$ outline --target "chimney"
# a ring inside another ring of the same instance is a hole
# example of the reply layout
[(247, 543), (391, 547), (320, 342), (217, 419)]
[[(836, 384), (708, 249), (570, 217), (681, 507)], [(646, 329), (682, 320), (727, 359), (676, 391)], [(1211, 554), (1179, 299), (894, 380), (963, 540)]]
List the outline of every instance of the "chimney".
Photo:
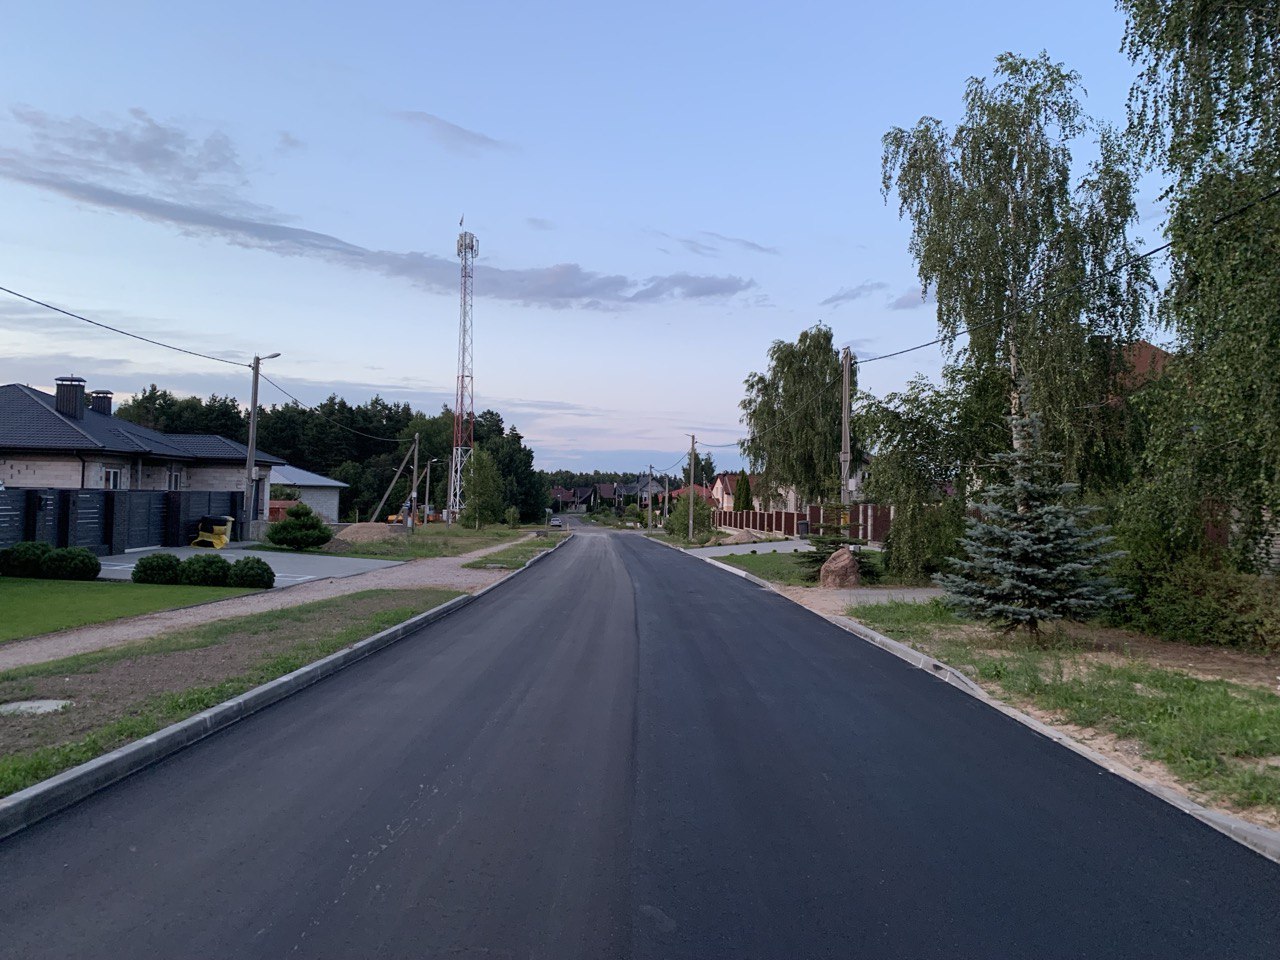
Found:
[(79, 420), (84, 418), (85, 379), (79, 377), (67, 376), (55, 378), (56, 388), (55, 405), (57, 412), (70, 418)]
[(113, 392), (108, 390), (96, 390), (91, 392), (89, 408), (95, 412), (107, 416), (111, 416), (112, 408)]

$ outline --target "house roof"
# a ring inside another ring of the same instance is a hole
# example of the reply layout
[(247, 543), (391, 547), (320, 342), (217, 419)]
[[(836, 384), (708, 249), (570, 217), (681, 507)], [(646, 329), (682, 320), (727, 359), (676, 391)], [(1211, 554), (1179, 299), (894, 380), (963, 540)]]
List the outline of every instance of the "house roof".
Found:
[(615, 490), (617, 485), (613, 483), (599, 483), (595, 485), (598, 496), (603, 499), (611, 500), (615, 499)]
[[(245, 460), (248, 447), (216, 435), (167, 434), (85, 408), (82, 420), (59, 414), (53, 396), (21, 384), (0, 385), (0, 448), (31, 451), (94, 451), (131, 456), (145, 456), (183, 460)], [(284, 464), (280, 458), (258, 451), (254, 462), (268, 464)]]
[[(706, 500), (710, 501), (714, 500), (710, 489), (705, 486), (698, 484), (694, 484), (693, 487), (694, 492)], [(671, 497), (675, 498), (683, 496), (689, 489), (688, 484), (670, 492)]]
[(348, 484), (286, 464), (272, 466), (270, 482), (274, 484), (304, 487), (347, 488)]

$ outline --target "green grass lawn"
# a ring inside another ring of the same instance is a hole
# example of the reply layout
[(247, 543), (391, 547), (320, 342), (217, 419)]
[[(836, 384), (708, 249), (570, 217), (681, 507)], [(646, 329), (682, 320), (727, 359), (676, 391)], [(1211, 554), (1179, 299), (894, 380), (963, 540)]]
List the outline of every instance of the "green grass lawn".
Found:
[(101, 650), (0, 672), (0, 702), (32, 698), (69, 699), (74, 704), (63, 711), (32, 717), (0, 716), (0, 797), (17, 791), (247, 691), (460, 595), (454, 591), (430, 589), (368, 591), (263, 613), (225, 619), (131, 645)]
[(936, 600), (929, 603), (891, 603), (851, 607), (846, 614), (967, 673), (991, 692), (1014, 704), (1032, 705), (1078, 727), (1102, 730), (1138, 744), (1145, 755), (1164, 764), (1177, 778), (1214, 799), (1225, 800), (1241, 808), (1262, 807), (1280, 810), (1280, 696), (1265, 689), (1220, 679), (1206, 679), (1156, 665), (1138, 656), (1121, 659), (1096, 657), (1086, 639), (1092, 627), (1085, 625), (1069, 635), (1046, 634), (1038, 643), (1020, 634), (1006, 635), (961, 619)]
[[(534, 527), (512, 529), (505, 526), (493, 525), (477, 530), (434, 523), (417, 528), (411, 535), (398, 533), (388, 540), (368, 543), (349, 543), (336, 539), (320, 548), (303, 552), (349, 557), (399, 560), (455, 556), (518, 539), (527, 535)], [(267, 545), (251, 549), (272, 551), (295, 552)]]
[(521, 568), (540, 552), (553, 548), (566, 534), (552, 534), (545, 537), (539, 537), (523, 542), (463, 564), (466, 568), (496, 568), (513, 570)]
[(238, 596), (257, 591), (250, 589), (173, 585), (135, 584), (131, 582), (98, 580), (88, 582), (0, 578), (0, 643), (65, 629), (99, 623), (131, 616)]
[(813, 586), (815, 581), (808, 579), (808, 570), (799, 562), (796, 553), (778, 553), (774, 552), (753, 554), (752, 553), (733, 554), (715, 558), (720, 561), (739, 568), (768, 581), (779, 584)]

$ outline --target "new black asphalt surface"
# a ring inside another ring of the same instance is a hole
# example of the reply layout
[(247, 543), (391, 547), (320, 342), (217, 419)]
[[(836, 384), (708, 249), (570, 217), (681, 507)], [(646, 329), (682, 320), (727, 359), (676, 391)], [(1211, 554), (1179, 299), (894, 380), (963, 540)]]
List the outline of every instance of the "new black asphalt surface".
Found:
[(1280, 956), (1280, 868), (1008, 718), (762, 588), (632, 534), (582, 534), (545, 561), (451, 617), (0, 845), (0, 957), (154, 957), (871, 958), (1269, 958)]

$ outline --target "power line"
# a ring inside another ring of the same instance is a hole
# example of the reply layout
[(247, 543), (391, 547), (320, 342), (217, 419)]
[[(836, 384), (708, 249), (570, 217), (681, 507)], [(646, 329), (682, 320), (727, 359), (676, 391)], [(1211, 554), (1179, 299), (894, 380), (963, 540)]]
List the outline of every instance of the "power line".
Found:
[(304, 403), (295, 396), (273, 381), (265, 374), (260, 374), (261, 379), (270, 384), (301, 407), (310, 411), (322, 419), (342, 429), (359, 436), (378, 441), (398, 444), (407, 442), (411, 442), (412, 438), (391, 438), (373, 435), (357, 430), (319, 412), (319, 408)]
[(0, 286), (0, 291), (20, 299), (70, 318), (78, 320), (102, 329), (170, 350), (201, 358), (247, 368), (251, 368), (251, 364), (203, 353), (153, 339), (97, 321), (18, 292), (6, 287)]

